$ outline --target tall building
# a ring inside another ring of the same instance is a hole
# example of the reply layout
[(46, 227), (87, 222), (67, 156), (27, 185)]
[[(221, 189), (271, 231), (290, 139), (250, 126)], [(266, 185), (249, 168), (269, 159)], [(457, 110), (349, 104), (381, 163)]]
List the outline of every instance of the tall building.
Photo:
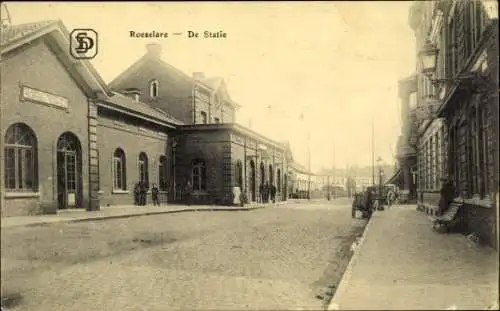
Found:
[(497, 1), (469, 1), (441, 0), (416, 2), (410, 9), (409, 23), (414, 31), (419, 59), (416, 67), (417, 75), (417, 108), (418, 192), (420, 206), (428, 212), (433, 213), (437, 209), (441, 177), (445, 177), (453, 181), (455, 188), (455, 202), (462, 204), (465, 223), (462, 229), (467, 232), (477, 232), (485, 242), (496, 246), (498, 237), (497, 219), (498, 215), (495, 202), (498, 186), (499, 167), (498, 162), (498, 31)]

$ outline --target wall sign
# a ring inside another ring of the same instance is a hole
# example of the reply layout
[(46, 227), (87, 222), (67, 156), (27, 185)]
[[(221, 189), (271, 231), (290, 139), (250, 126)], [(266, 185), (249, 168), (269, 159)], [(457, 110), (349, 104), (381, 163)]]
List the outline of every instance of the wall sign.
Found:
[(45, 92), (28, 87), (24, 86), (22, 88), (22, 98), (28, 100), (61, 108), (68, 109), (68, 99)]

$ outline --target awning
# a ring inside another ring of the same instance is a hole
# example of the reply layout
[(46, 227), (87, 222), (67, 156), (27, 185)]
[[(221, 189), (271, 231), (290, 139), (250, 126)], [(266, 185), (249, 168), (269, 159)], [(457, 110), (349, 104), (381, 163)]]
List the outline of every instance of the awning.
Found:
[(383, 184), (392, 184), (396, 185), (400, 187), (401, 185), (401, 169), (399, 169)]

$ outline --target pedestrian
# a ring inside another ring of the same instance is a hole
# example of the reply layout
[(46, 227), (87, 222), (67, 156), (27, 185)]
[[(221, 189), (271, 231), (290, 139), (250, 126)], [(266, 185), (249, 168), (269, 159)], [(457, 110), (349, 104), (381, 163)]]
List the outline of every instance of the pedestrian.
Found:
[(387, 194), (387, 199), (388, 209), (394, 201), (394, 196), (395, 198), (394, 192), (391, 190), (389, 190)]
[(141, 183), (137, 182), (134, 187), (133, 193), (134, 197), (134, 204), (135, 206), (139, 206), (140, 204), (140, 184)]
[(271, 190), (271, 197), (272, 203), (275, 203), (276, 189), (275, 185), (273, 183), (271, 186), (270, 192)]
[(442, 185), (440, 192), (440, 198), (438, 206), (438, 216), (441, 216), (448, 208), (454, 197), (455, 193), (455, 189), (452, 181), (447, 178), (443, 178), (441, 179)]
[(148, 187), (146, 182), (144, 181), (142, 181), (140, 187), (140, 205), (142, 206), (146, 206), (147, 204), (147, 195)]
[(187, 205), (190, 206), (192, 203), (192, 194), (193, 188), (191, 183), (188, 179), (185, 188)]
[(264, 203), (264, 184), (260, 184), (259, 189), (259, 193), (260, 203)]
[(159, 189), (157, 185), (155, 184), (153, 184), (151, 189), (152, 195), (153, 206), (160, 205), (159, 202)]
[(269, 182), (268, 184), (267, 180), (264, 186), (264, 203), (268, 203), (269, 199), (269, 195), (270, 191), (269, 186)]

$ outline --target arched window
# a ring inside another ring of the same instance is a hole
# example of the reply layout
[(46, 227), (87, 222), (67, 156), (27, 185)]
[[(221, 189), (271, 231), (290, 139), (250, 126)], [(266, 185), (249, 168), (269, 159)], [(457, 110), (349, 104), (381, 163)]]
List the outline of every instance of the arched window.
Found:
[(162, 155), (159, 159), (159, 190), (162, 191), (167, 191), (167, 183), (168, 177), (167, 172), (168, 174), (167, 167), (167, 159), (166, 157)]
[(206, 191), (206, 168), (205, 161), (201, 159), (197, 159), (193, 161), (192, 168), (192, 186), (194, 191)]
[(141, 152), (139, 155), (138, 163), (139, 181), (145, 182), (146, 183), (146, 187), (149, 187), (149, 181), (148, 162), (148, 158), (146, 154), (147, 153)]
[(269, 165), (269, 183), (270, 185), (274, 184), (274, 177), (273, 166), (271, 165)]
[(239, 159), (236, 163), (235, 172), (235, 182), (237, 187), (243, 188), (243, 172), (242, 163)]
[(7, 191), (36, 191), (38, 186), (37, 153), (37, 143), (35, 135), (32, 129), (23, 123), (17, 123), (10, 126), (7, 130), (5, 138), (5, 156), (4, 160), (5, 178), (5, 187)]
[(277, 183), (277, 191), (280, 192), (281, 192), (281, 171), (279, 168), (277, 171), (277, 177), (276, 175)]
[(150, 97), (154, 98), (158, 96), (159, 92), (159, 84), (157, 80), (154, 80), (150, 82)]
[(114, 185), (113, 185), (115, 190), (126, 190), (126, 162), (125, 153), (121, 148), (117, 148), (114, 153), (113, 156), (113, 171)]
[(200, 112), (201, 118), (201, 123), (203, 124), (207, 124), (207, 113), (203, 111)]

